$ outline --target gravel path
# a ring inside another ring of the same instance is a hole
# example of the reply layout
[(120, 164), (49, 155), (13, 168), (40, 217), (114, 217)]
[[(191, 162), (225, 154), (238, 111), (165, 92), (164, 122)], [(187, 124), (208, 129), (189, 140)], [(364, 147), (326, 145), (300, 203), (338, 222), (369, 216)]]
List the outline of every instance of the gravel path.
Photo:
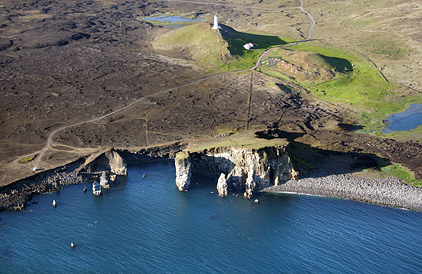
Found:
[(261, 190), (261, 192), (286, 193), (292, 193), (316, 195), (351, 199), (366, 202), (395, 207), (399, 207), (418, 210), (422, 210), (422, 189), (403, 184), (400, 180), (394, 177), (390, 177), (379, 179), (370, 180), (351, 174), (335, 174), (328, 175), (324, 172), (318, 172), (297, 181), (289, 181), (281, 185), (268, 187)]
[[(263, 58), (268, 55), (270, 51), (276, 48), (282, 48), (289, 47), (308, 40), (311, 39), (313, 29), (315, 25), (315, 21), (311, 15), (303, 9), (303, 2), (304, 1), (300, 0), (300, 6), (296, 7), (292, 7), (299, 9), (307, 15), (311, 19), (312, 23), (308, 33), (308, 37), (303, 40), (288, 44), (283, 46), (277, 47), (272, 48), (267, 50), (260, 55), (255, 65), (251, 68), (237, 71), (233, 71), (214, 74), (195, 81), (191, 82), (187, 84), (160, 91), (140, 98), (129, 104), (119, 109), (113, 111), (103, 116), (73, 124), (61, 127), (51, 132), (48, 137), (45, 147), (42, 150), (34, 152), (30, 154), (21, 156), (14, 160), (14, 163), (17, 164), (23, 159), (33, 155), (37, 155), (36, 159), (32, 162), (33, 166), (39, 167), (43, 165), (39, 164), (42, 160), (44, 153), (51, 149), (53, 141), (53, 136), (57, 133), (65, 129), (81, 125), (98, 121), (105, 118), (129, 108), (142, 101), (148, 98), (153, 97), (157, 95), (190, 86), (215, 77), (243, 72), (252, 71), (256, 69), (260, 65)], [(216, 3), (208, 2), (185, 1), (183, 0), (167, 0), (173, 2), (186, 2), (199, 4), (212, 5), (216, 5)], [(274, 9), (270, 8), (262, 8), (258, 7), (244, 6), (244, 7), (267, 10), (283, 10), (282, 8), (278, 8)], [(233, 6), (230, 4), (224, 4), (222, 3), (217, 5), (226, 6)]]

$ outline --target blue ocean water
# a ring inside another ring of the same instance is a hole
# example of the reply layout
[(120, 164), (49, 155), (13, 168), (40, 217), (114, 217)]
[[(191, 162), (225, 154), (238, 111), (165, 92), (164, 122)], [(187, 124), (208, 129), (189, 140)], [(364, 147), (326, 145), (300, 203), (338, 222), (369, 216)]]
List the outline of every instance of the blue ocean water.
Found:
[(391, 133), (395, 131), (406, 131), (410, 130), (415, 129), (421, 125), (422, 125), (422, 104), (411, 104), (409, 109), (403, 112), (393, 114), (389, 116), (387, 120), (387, 124), (386, 128), (381, 131), (384, 133)]
[[(214, 181), (206, 178), (196, 178), (192, 187), (188, 192), (179, 192), (175, 186), (175, 169), (172, 163), (160, 163), (137, 168), (130, 168), (127, 182), (110, 189), (102, 196), (96, 198), (90, 191), (85, 193), (81, 190), (87, 185), (68, 186), (58, 193), (48, 194), (35, 198), (39, 204), (32, 205), (24, 212), (0, 212), (0, 273), (7, 273), (131, 273), (422, 273), (422, 238), (419, 233), (422, 222), (422, 212), (397, 209), (339, 199), (300, 195), (272, 194), (258, 195), (259, 205), (241, 197), (231, 196), (223, 198), (217, 196)], [(57, 209), (51, 206), (53, 198), (57, 201)], [(71, 250), (71, 241), (77, 246)]]

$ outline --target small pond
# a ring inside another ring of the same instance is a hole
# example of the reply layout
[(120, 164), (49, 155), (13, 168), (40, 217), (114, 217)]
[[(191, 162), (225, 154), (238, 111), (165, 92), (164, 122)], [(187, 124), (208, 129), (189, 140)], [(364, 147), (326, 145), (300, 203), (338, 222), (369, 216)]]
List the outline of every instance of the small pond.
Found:
[(393, 114), (388, 117), (387, 122), (386, 128), (381, 131), (384, 133), (391, 133), (395, 131), (403, 131), (415, 129), (421, 125), (422, 125), (422, 104), (412, 104), (409, 109), (403, 112)]
[(176, 16), (158, 15), (160, 16), (150, 17), (144, 17), (141, 19), (151, 21), (157, 21), (173, 23), (182, 22), (191, 22), (197, 21), (201, 21), (205, 20), (200, 18), (196, 19), (192, 19), (186, 18), (180, 16)]

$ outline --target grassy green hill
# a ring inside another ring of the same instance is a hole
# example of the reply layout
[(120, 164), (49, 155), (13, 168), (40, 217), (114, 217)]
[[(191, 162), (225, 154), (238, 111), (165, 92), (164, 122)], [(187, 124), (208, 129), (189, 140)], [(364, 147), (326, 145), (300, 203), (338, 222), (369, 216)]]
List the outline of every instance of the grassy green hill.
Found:
[[(388, 82), (377, 69), (372, 62), (362, 55), (353, 51), (330, 46), (313, 41), (309, 41), (285, 48), (278, 48), (273, 50), (258, 70), (271, 76), (283, 79), (300, 85), (311, 92), (314, 96), (323, 100), (342, 103), (359, 112), (358, 117), (354, 117), (365, 130), (382, 136), (380, 124), (391, 114), (405, 110), (410, 104), (422, 102), (422, 98), (419, 94), (410, 96), (401, 96), (396, 85)], [(261, 53), (267, 49), (287, 44), (293, 40), (269, 35), (239, 32), (223, 24), (221, 30), (213, 30), (209, 23), (202, 22), (169, 31), (152, 41), (152, 45), (157, 49), (169, 52), (193, 60), (199, 65), (209, 70), (215, 70), (236, 71), (253, 67)], [(242, 45), (251, 42), (255, 42), (255, 50), (245, 50)]]
[(155, 48), (164, 51), (170, 52), (176, 55), (180, 55), (188, 59), (196, 61), (199, 65), (209, 69), (223, 66), (227, 61), (231, 59), (231, 54), (227, 48), (228, 46), (227, 42), (222, 38), (220, 32), (217, 30), (213, 30), (210, 24), (205, 22), (191, 25), (169, 31), (153, 40), (151, 44)]
[[(239, 32), (229, 27), (222, 25), (220, 30), (213, 30), (211, 24), (204, 22), (187, 26), (174, 30), (170, 30), (164, 34), (154, 39), (151, 44), (156, 49), (169, 52), (197, 62), (197, 64), (208, 69), (220, 69), (228, 71), (238, 70), (253, 67), (262, 51), (274, 46), (284, 45), (292, 40), (286, 39), (281, 39), (280, 37), (260, 34)], [(255, 42), (255, 50), (247, 50), (243, 48), (243, 45), (250, 42)]]

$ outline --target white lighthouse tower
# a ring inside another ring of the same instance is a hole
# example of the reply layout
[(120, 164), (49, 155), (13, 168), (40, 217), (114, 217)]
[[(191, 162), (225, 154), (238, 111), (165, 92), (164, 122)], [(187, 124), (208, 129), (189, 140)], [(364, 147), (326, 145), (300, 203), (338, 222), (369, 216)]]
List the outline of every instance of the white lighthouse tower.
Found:
[(212, 29), (220, 29), (220, 26), (218, 24), (218, 18), (217, 13), (215, 13), (214, 18), (214, 25)]

